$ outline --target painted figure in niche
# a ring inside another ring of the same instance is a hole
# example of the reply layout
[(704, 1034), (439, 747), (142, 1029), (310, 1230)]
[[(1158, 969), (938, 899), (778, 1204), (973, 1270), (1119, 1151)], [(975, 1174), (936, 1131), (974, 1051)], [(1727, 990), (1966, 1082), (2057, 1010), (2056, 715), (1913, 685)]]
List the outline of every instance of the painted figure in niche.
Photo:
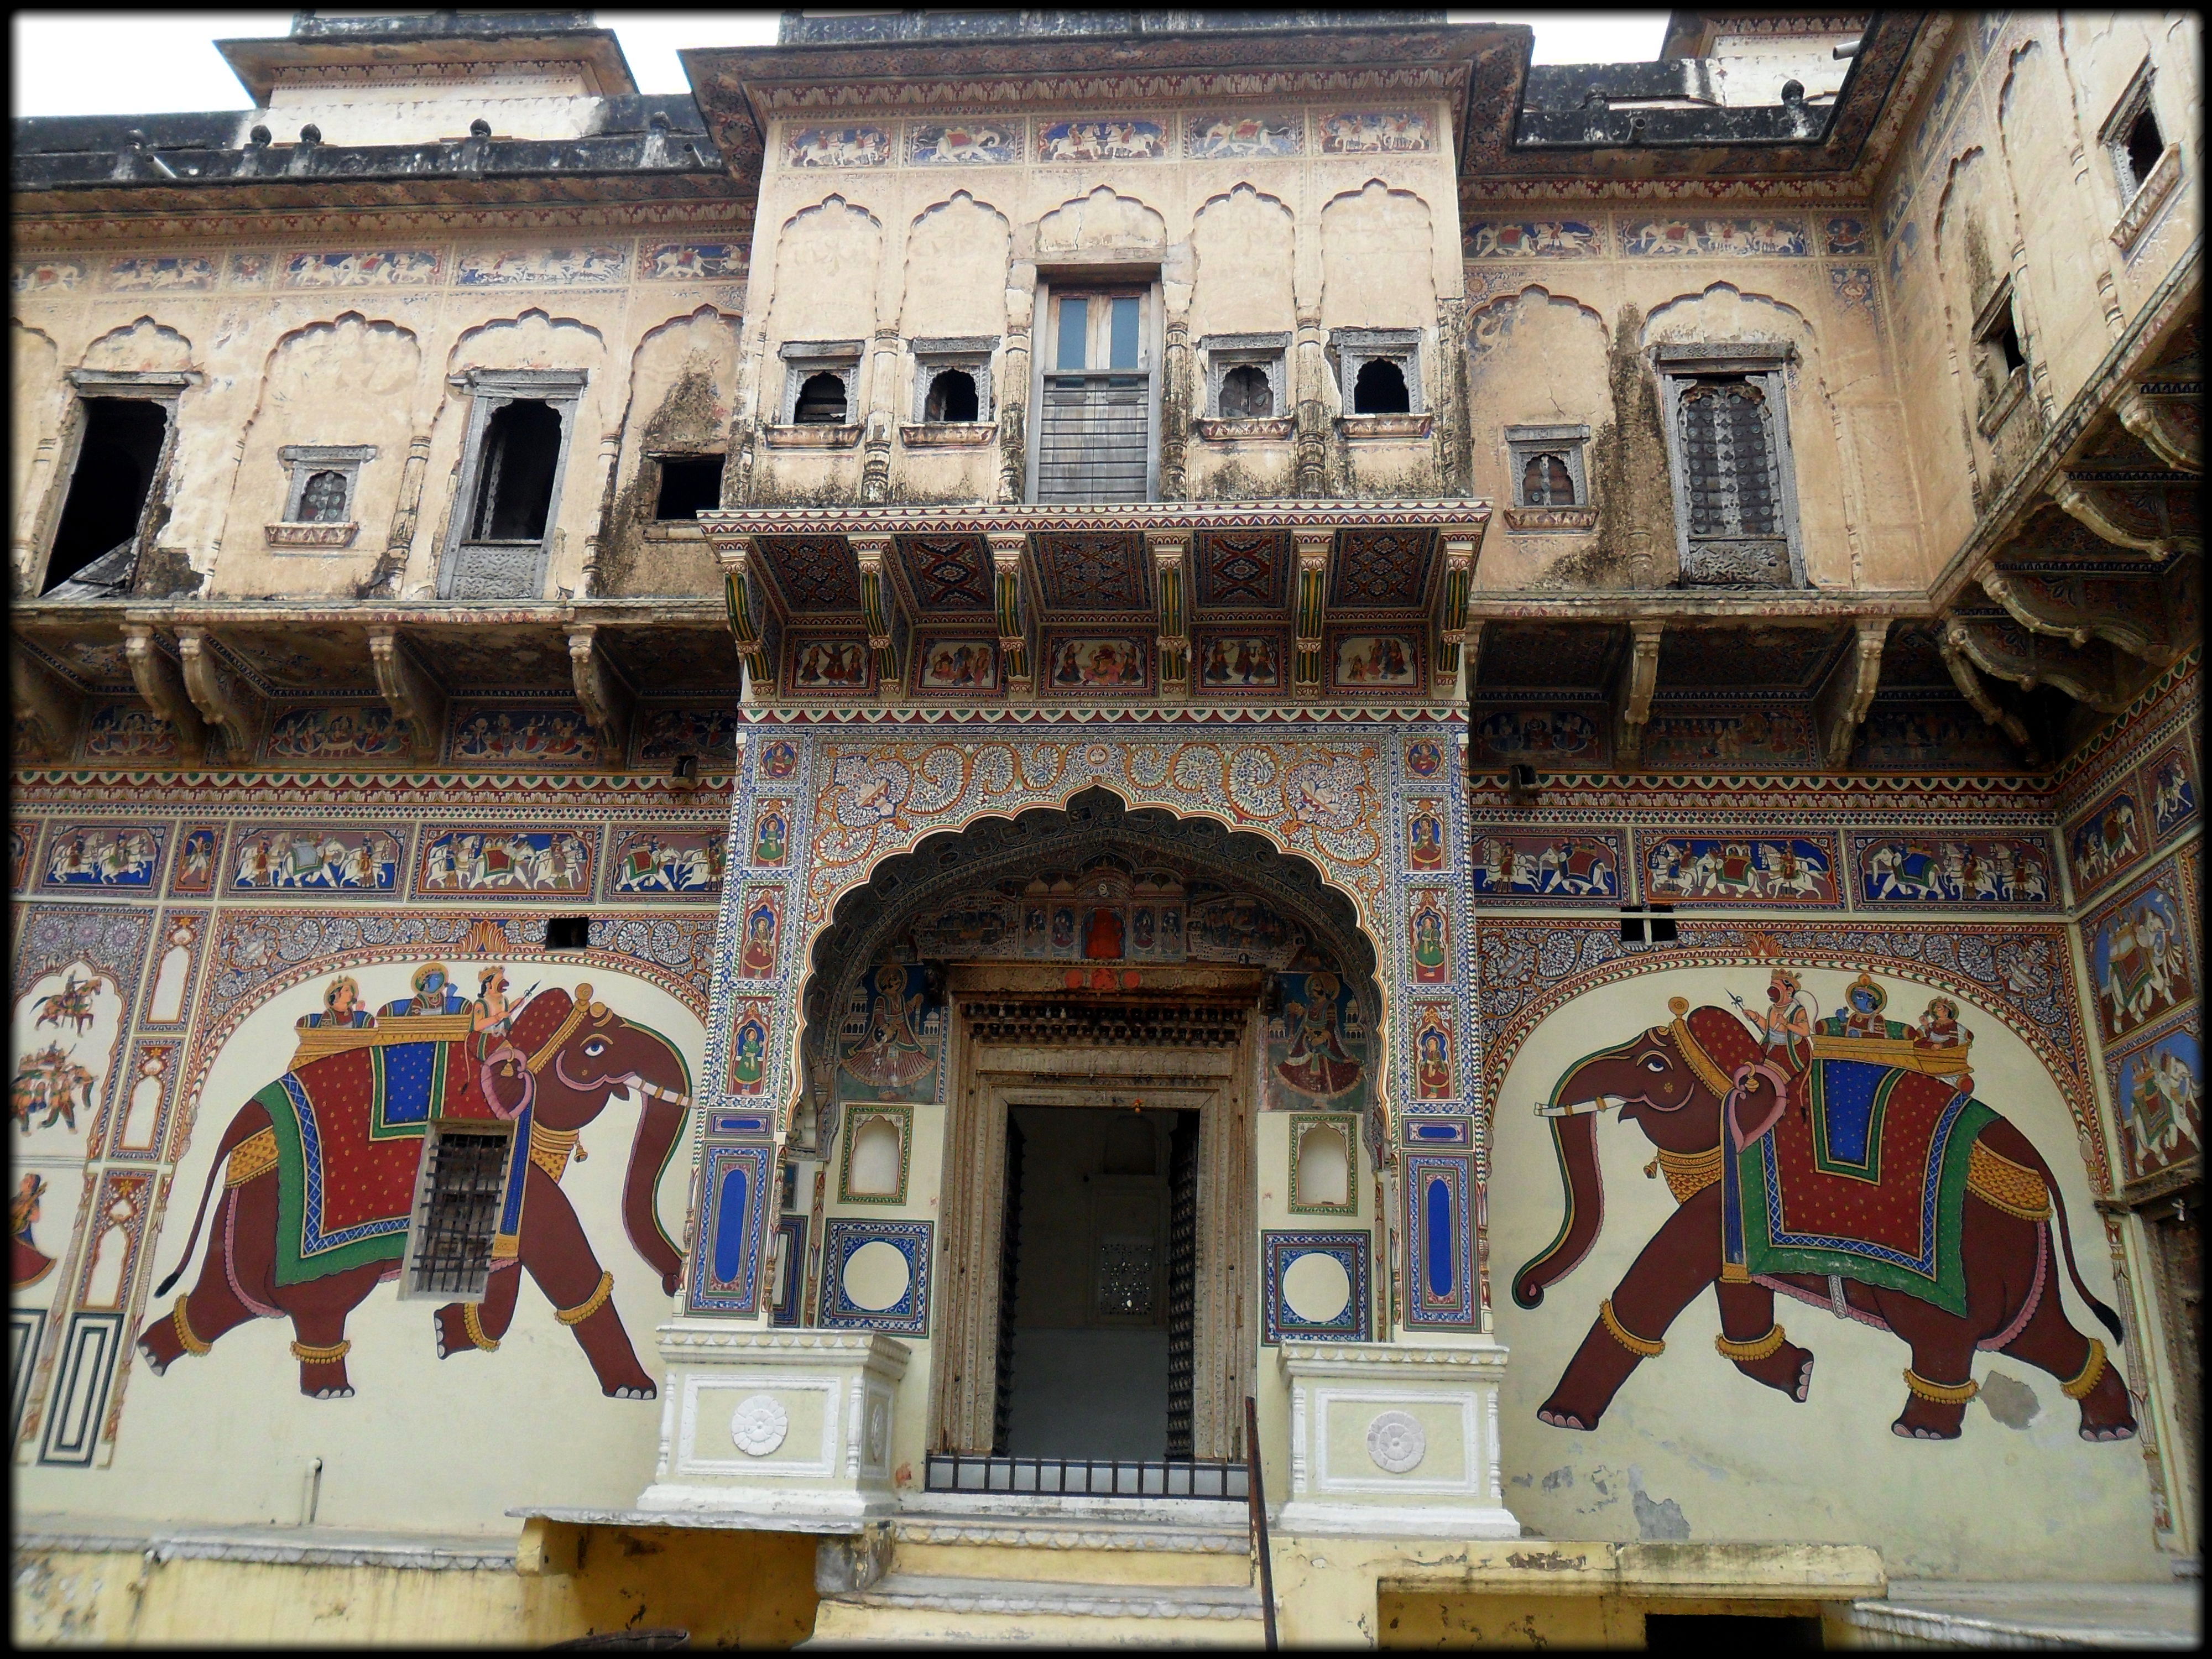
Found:
[(2075, 1263), (2063, 1199), (2042, 1154), (2013, 1124), (1955, 1086), (1968, 1067), (1968, 1044), (1927, 1046), (1909, 1028), (1885, 1021), (1886, 1036), (1844, 1035), (1845, 1020), (1879, 1020), (1887, 995), (1846, 997), (1852, 1012), (1818, 1024), (1806, 1068), (1791, 1074), (1764, 1059), (1763, 1031), (1729, 1009), (1671, 999), (1668, 1022), (1573, 1064), (1536, 1111), (1549, 1121), (1565, 1188), (1566, 1217), (1556, 1238), (1515, 1275), (1514, 1300), (1531, 1310), (1589, 1254), (1603, 1222), (1595, 1123), (1609, 1104), (1636, 1121), (1658, 1148), (1647, 1175), (1663, 1174), (1678, 1206), (1610, 1295), (1538, 1417), (1553, 1427), (1592, 1430), (1640, 1362), (1662, 1354), (1668, 1327), (1709, 1284), (1719, 1303), (1719, 1351), (1745, 1375), (1798, 1402), (1808, 1398), (1814, 1356), (1790, 1340), (1773, 1315), (1777, 1291), (1899, 1336), (1911, 1349), (1905, 1404), (1893, 1432), (1913, 1440), (1956, 1439), (1977, 1386), (1970, 1373), (1977, 1349), (1989, 1348), (2049, 1371), (2081, 1407), (2079, 1434), (2092, 1442), (2129, 1438), (2136, 1429), (2124, 1378), (2102, 1344), (2070, 1326), (2057, 1295), (2060, 1267), (2116, 1344), (2124, 1339), (2119, 1318), (2087, 1291)]
[(1181, 909), (1166, 906), (1159, 911), (1159, 933), (1160, 947), (1164, 953), (1174, 953), (1181, 949), (1182, 939), (1182, 921)]
[(731, 1066), (733, 1092), (746, 1094), (759, 1093), (765, 1072), (766, 1028), (759, 1018), (749, 1016), (739, 1022), (733, 1035)]
[(842, 1063), (842, 1069), (863, 1083), (884, 1091), (903, 1089), (927, 1073), (936, 1065), (933, 1053), (917, 1033), (922, 1020), (924, 997), (921, 986), (910, 983), (908, 969), (898, 964), (884, 964), (875, 970), (866, 1036)]
[(36, 1173), (26, 1172), (21, 1176), (18, 1188), (11, 1199), (11, 1290), (21, 1291), (40, 1282), (55, 1266), (55, 1258), (38, 1249), (33, 1231), (40, 1219), (40, 1201), (46, 1190), (46, 1182)]
[(2083, 889), (2092, 888), (2140, 855), (2142, 848), (2137, 832), (2137, 817), (2131, 797), (2121, 793), (2075, 831), (2072, 844), (2075, 865)]
[(796, 744), (787, 739), (772, 738), (763, 744), (761, 748), (760, 775), (764, 778), (784, 779), (793, 775), (797, 769), (799, 756)]
[(1452, 1097), (1451, 1034), (1448, 1025), (1437, 1015), (1426, 1016), (1417, 1038), (1417, 1097), (1425, 1100), (1447, 1099)]
[[(154, 1294), (166, 1296), (192, 1261), (220, 1176), (209, 1250), (194, 1287), (149, 1323), (137, 1342), (155, 1375), (258, 1315), (292, 1320), (301, 1393), (317, 1400), (350, 1397), (346, 1320), (378, 1285), (399, 1274), (428, 1125), (433, 1121), (514, 1121), (514, 1149), (503, 1171), (489, 1280), (481, 1302), (448, 1302), (434, 1316), (438, 1355), (495, 1351), (514, 1318), (521, 1273), (526, 1271), (580, 1344), (608, 1397), (651, 1400), (656, 1384), (638, 1362), (591, 1241), (559, 1182), (580, 1133), (619, 1092), (640, 1097), (641, 1111), (622, 1188), (625, 1231), (666, 1293), (679, 1284), (683, 1260), (656, 1214), (655, 1186), (691, 1106), (688, 1066), (669, 1040), (593, 1000), (589, 984), (534, 994), (514, 1013), (509, 1044), (473, 1064), (466, 1035), (416, 1037), (401, 1002), (373, 1029), (348, 1033), (252, 1097), (222, 1132), (181, 1261)], [(428, 1064), (407, 1064), (402, 1055), (428, 1049)]]
[(1135, 950), (1150, 953), (1156, 945), (1156, 913), (1149, 907), (1140, 907), (1133, 912), (1131, 919), (1131, 933)]
[(1359, 1085), (1364, 1066), (1344, 1048), (1338, 1025), (1339, 980), (1333, 973), (1316, 972), (1305, 975), (1302, 996), (1293, 994), (1285, 1007), (1285, 1022), (1291, 1036), (1287, 1052), (1273, 1070), (1287, 1087), (1318, 1100), (1333, 1099), (1346, 1094)]
[(1054, 946), (1061, 949), (1071, 948), (1074, 942), (1074, 911), (1070, 906), (1054, 907), (1052, 915), (1051, 939)]
[(295, 1029), (362, 1029), (374, 1026), (376, 1016), (361, 1003), (358, 982), (350, 976), (338, 976), (325, 985), (320, 1010), (301, 1017), (295, 1023)]
[(96, 990), (104, 981), (103, 976), (96, 975), (80, 980), (73, 971), (66, 975), (63, 989), (40, 1000), (33, 1026), (60, 1025), (65, 1019), (76, 1027), (76, 1035), (82, 1036), (96, 1018), (93, 999)]
[(1088, 959), (1117, 959), (1123, 956), (1123, 922), (1120, 911), (1112, 908), (1098, 907), (1091, 911), (1085, 933), (1084, 955)]
[(2183, 1033), (2131, 1056), (2124, 1067), (2121, 1092), (2121, 1113), (2133, 1143), (2137, 1164), (2148, 1170), (2171, 1161), (2170, 1154), (2186, 1148), (2200, 1116), (2200, 1085), (2191, 1062), (2194, 1042)]
[(1409, 866), (1417, 870), (1440, 870), (1444, 865), (1443, 823), (1436, 802), (1420, 801), (1413, 805), (1407, 825), (1407, 855)]
[(1449, 921), (1438, 896), (1426, 893), (1418, 902), (1413, 917), (1414, 979), (1422, 983), (1442, 983), (1449, 978)]
[(214, 885), (217, 838), (214, 831), (198, 828), (186, 836), (180, 846), (179, 871), (174, 881), (179, 891), (204, 892)]
[(36, 1128), (49, 1128), (59, 1121), (73, 1131), (77, 1126), (76, 1112), (81, 1104), (88, 1115), (93, 1109), (97, 1075), (76, 1061), (73, 1053), (53, 1042), (21, 1060), (11, 1083), (11, 1114), (24, 1133), (32, 1132), (31, 1115), (42, 1109), (46, 1114)]
[(2116, 1036), (2143, 1023), (2161, 1008), (2176, 1005), (2190, 990), (2185, 942), (2172, 900), (2163, 892), (2154, 889), (2111, 918), (2100, 928), (2091, 947), (2092, 965), (2112, 1032)]
[(1406, 759), (1408, 771), (1417, 778), (1430, 779), (1441, 775), (1443, 763), (1441, 746), (1434, 740), (1424, 738), (1413, 739), (1407, 744)]
[(799, 651), (793, 676), (797, 685), (810, 687), (855, 687), (866, 684), (867, 675), (867, 659), (864, 646), (856, 641), (808, 641)]
[(759, 978), (771, 975), (775, 965), (781, 909), (780, 895), (763, 892), (754, 900), (746, 916), (744, 941), (740, 956), (740, 965), (744, 977)]
[(2154, 832), (2162, 839), (2195, 812), (2197, 804), (2193, 787), (2185, 760), (2178, 750), (2166, 756), (2156, 766), (2153, 773), (2152, 811)]
[(772, 805), (763, 808), (757, 818), (755, 847), (752, 862), (757, 866), (781, 866), (786, 858), (788, 834), (788, 821), (779, 807)]

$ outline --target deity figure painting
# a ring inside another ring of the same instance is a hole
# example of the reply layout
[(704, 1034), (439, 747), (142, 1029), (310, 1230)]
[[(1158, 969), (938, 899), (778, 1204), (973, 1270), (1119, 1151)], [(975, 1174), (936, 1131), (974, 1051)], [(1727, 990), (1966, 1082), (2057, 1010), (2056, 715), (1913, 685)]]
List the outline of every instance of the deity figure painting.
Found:
[(933, 1099), (939, 1045), (924, 1033), (928, 1022), (927, 976), (921, 967), (884, 963), (873, 969), (855, 1001), (866, 1000), (865, 1023), (860, 1037), (840, 1063), (845, 1097), (881, 1101)]
[(780, 890), (756, 890), (748, 898), (739, 962), (742, 978), (763, 978), (771, 976), (776, 965), (783, 902)]
[(1413, 977), (1418, 983), (1444, 983), (1449, 979), (1450, 929), (1442, 894), (1432, 891), (1416, 893), (1410, 919), (1413, 944)]
[(776, 866), (785, 863), (788, 841), (788, 819), (781, 804), (772, 801), (763, 805), (756, 817), (752, 864), (760, 866)]
[(1444, 828), (1440, 802), (1423, 799), (1411, 803), (1407, 821), (1407, 857), (1410, 868), (1430, 872), (1444, 867)]
[(732, 1033), (730, 1053), (730, 1088), (732, 1094), (756, 1095), (762, 1092), (766, 1070), (766, 1056), (771, 1004), (750, 1000), (739, 1005)]
[(1334, 972), (1316, 971), (1279, 975), (1283, 1000), (1279, 1041), (1271, 1029), (1269, 1048), (1272, 1076), (1293, 1097), (1280, 1104), (1342, 1100), (1359, 1089), (1365, 1073), (1364, 1060), (1347, 1047), (1345, 1027), (1352, 1002), (1351, 994)]

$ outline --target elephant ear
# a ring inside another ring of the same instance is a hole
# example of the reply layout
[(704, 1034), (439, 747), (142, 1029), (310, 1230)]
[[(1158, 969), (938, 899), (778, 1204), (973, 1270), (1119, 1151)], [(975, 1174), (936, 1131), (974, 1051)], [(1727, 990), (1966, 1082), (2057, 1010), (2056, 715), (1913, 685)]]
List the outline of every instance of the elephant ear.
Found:
[(536, 1079), (527, 1064), (527, 1056), (512, 1042), (503, 1042), (490, 1050), (478, 1065), (478, 1082), (481, 1093), (499, 1119), (515, 1119), (533, 1103)]

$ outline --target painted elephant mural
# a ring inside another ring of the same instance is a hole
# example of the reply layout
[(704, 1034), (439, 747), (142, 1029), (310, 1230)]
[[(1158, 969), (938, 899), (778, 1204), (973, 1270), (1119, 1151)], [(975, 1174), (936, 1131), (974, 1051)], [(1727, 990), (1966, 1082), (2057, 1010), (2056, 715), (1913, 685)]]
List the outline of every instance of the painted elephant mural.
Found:
[(1715, 1291), (1722, 1324), (1716, 1347), (1745, 1375), (1800, 1402), (1808, 1396), (1814, 1356), (1790, 1340), (1774, 1316), (1777, 1292), (1897, 1335), (1911, 1347), (1905, 1406), (1892, 1430), (1905, 1438), (1946, 1440), (1960, 1435), (1976, 1351), (2000, 1352), (2050, 1372), (2080, 1407), (2080, 1436), (2092, 1441), (2126, 1439), (2136, 1430), (2124, 1381), (2100, 1340), (2077, 1333), (2060, 1307), (2058, 1266), (2117, 1344), (2121, 1322), (2083, 1285), (2059, 1188), (2038, 1150), (2011, 1122), (1972, 1096), (1971, 1038), (1948, 999), (1936, 998), (1916, 1026), (1885, 1018), (1883, 988), (1862, 973), (1834, 1018), (1812, 1020), (1797, 998), (1796, 975), (1777, 969), (1771, 1010), (1754, 1015), (1671, 998), (1668, 1020), (1570, 1066), (1536, 1112), (1548, 1121), (1565, 1189), (1565, 1216), (1554, 1239), (1515, 1275), (1514, 1301), (1532, 1310), (1591, 1252), (1604, 1219), (1595, 1124), (1608, 1105), (1638, 1124), (1657, 1151), (1646, 1175), (1663, 1175), (1677, 1206), (1637, 1257), (1595, 1320), (1538, 1416), (1558, 1428), (1592, 1430), (1640, 1362), (1661, 1355), (1668, 1326), (1710, 1285)]
[(324, 995), (325, 1012), (301, 1018), (292, 1066), (241, 1108), (222, 1134), (182, 1260), (155, 1293), (165, 1296), (191, 1264), (218, 1173), (226, 1170), (204, 1263), (194, 1287), (148, 1325), (138, 1343), (157, 1376), (184, 1353), (203, 1354), (225, 1333), (254, 1317), (290, 1317), (302, 1393), (319, 1400), (348, 1397), (346, 1319), (380, 1283), (399, 1277), (428, 1127), (434, 1120), (513, 1122), (514, 1137), (483, 1300), (439, 1306), (434, 1328), (439, 1356), (496, 1349), (514, 1316), (521, 1271), (528, 1273), (576, 1337), (607, 1396), (649, 1400), (656, 1386), (639, 1364), (611, 1297), (612, 1274), (603, 1268), (560, 1181), (580, 1134), (617, 1094), (636, 1091), (642, 1106), (623, 1184), (622, 1216), (631, 1243), (668, 1292), (680, 1282), (681, 1255), (659, 1222), (654, 1194), (690, 1106), (689, 1067), (671, 1041), (594, 1000), (590, 985), (542, 990), (507, 1007), (504, 977), (490, 971), (473, 1004), (447, 986), (441, 963), (415, 975), (416, 995), (373, 1014), (357, 1006), (351, 979), (335, 980)]

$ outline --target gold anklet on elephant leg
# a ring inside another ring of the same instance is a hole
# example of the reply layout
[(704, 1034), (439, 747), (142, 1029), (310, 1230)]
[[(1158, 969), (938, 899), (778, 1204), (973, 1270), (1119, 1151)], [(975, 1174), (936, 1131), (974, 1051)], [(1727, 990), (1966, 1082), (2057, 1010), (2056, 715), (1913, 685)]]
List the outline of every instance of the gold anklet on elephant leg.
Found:
[(336, 1344), (325, 1346), (307, 1345), (295, 1340), (289, 1345), (292, 1355), (304, 1364), (332, 1364), (341, 1362), (349, 1351), (351, 1345), (349, 1339), (343, 1339)]
[(496, 1351), (501, 1345), (499, 1340), (489, 1338), (480, 1324), (478, 1303), (462, 1304), (462, 1314), (465, 1333), (477, 1348), (486, 1352)]
[(1975, 1397), (1978, 1391), (1978, 1382), (1970, 1379), (1961, 1384), (1949, 1385), (1928, 1381), (1907, 1368), (1901, 1373), (1912, 1395), (1936, 1403), (1963, 1406)]
[(173, 1309), (172, 1322), (185, 1352), (203, 1356), (211, 1352), (211, 1344), (201, 1339), (195, 1334), (188, 1322), (186, 1310), (188, 1297), (179, 1294)]
[(611, 1272), (603, 1271), (596, 1290), (585, 1302), (573, 1308), (556, 1310), (556, 1316), (562, 1323), (572, 1326), (580, 1324), (597, 1312), (608, 1300), (612, 1287), (612, 1277)]
[(1785, 1330), (1777, 1322), (1768, 1333), (1759, 1338), (1742, 1342), (1732, 1341), (1723, 1334), (1715, 1338), (1717, 1350), (1723, 1357), (1740, 1364), (1762, 1361), (1777, 1352), (1786, 1340)]
[(2078, 1401), (2085, 1399), (2098, 1386), (2107, 1364), (2107, 1352), (2100, 1340), (2091, 1338), (2089, 1341), (2089, 1355), (2081, 1372), (2073, 1380), (2061, 1382), (2062, 1393), (2067, 1397)]
[(1620, 1324), (1613, 1312), (1611, 1302), (1609, 1298), (1601, 1301), (1599, 1311), (1601, 1321), (1610, 1335), (1638, 1358), (1655, 1358), (1663, 1353), (1665, 1347), (1664, 1340), (1640, 1338), (1629, 1332)]

